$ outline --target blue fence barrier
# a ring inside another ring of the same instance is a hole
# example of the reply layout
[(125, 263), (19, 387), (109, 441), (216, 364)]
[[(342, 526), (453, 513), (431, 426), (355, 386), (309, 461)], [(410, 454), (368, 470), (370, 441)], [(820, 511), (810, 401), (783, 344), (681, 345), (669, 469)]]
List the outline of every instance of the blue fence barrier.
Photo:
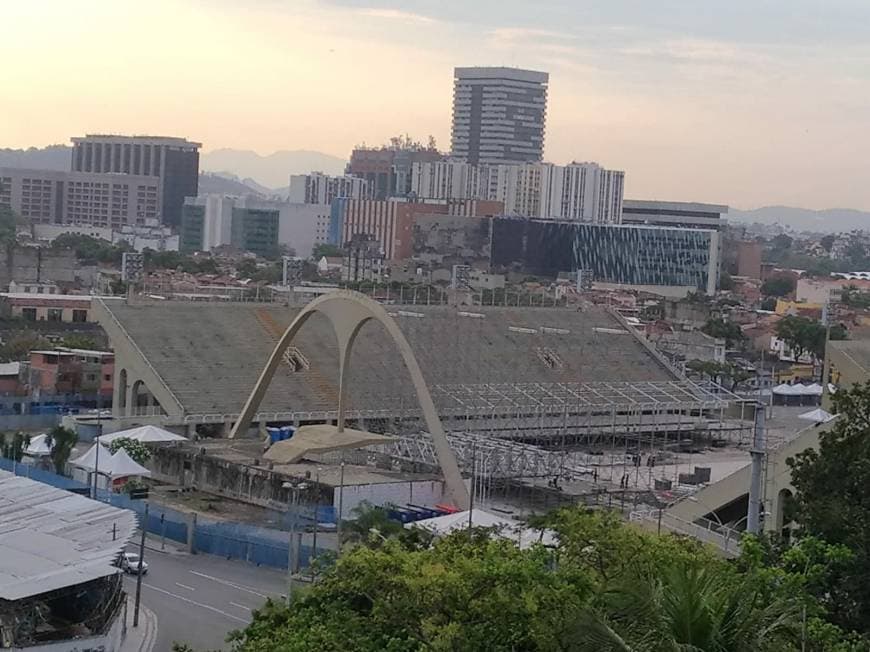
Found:
[[(260, 527), (248, 524), (198, 519), (193, 536), (193, 546), (195, 551), (277, 568), (287, 568), (289, 560), (289, 545), (290, 537), (287, 531)], [(184, 544), (188, 542), (188, 516), (182, 512), (150, 502), (148, 518), (144, 525), (147, 532)], [(0, 469), (65, 490), (76, 489), (80, 490), (89, 489), (87, 484), (27, 464), (17, 463), (5, 458), (0, 458)], [(126, 494), (115, 493), (100, 489), (97, 493), (97, 499), (119, 508), (134, 511), (142, 524), (145, 508), (145, 501), (133, 500)], [(334, 511), (332, 507), (310, 509), (307, 520), (310, 524), (316, 514), (318, 522), (330, 522), (330, 517), (334, 521)], [(298, 558), (300, 568), (306, 567), (313, 551), (309, 546), (301, 545)]]

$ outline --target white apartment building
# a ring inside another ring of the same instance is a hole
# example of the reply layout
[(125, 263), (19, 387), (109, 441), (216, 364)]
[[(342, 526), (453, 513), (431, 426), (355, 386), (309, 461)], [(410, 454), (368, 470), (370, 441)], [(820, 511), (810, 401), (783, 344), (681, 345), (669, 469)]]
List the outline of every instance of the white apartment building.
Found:
[(0, 204), (10, 206), (13, 211), (35, 224), (64, 224), (119, 229), (125, 226), (157, 226), (161, 223), (162, 198), (159, 180), (154, 177), (126, 174), (57, 171), (14, 168), (0, 168)]
[(624, 172), (605, 169), (594, 162), (576, 162), (563, 166), (546, 163), (476, 166), (460, 161), (415, 163), (412, 178), (412, 188), (418, 199), (476, 199), (504, 202), (505, 214), (542, 219), (554, 219), (609, 224), (621, 223), (623, 214)]
[(290, 175), (289, 195), (288, 199), (290, 203), (307, 204), (324, 204), (331, 205), (336, 198), (365, 199), (370, 198), (369, 182), (362, 178), (348, 175), (342, 176), (330, 176), (318, 171), (307, 174), (295, 175)]

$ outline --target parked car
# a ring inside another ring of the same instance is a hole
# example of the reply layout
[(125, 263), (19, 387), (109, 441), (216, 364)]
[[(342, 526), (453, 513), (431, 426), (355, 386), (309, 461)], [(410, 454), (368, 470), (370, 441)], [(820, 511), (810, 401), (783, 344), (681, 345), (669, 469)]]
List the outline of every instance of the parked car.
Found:
[[(140, 559), (137, 553), (124, 552), (120, 555), (116, 564), (123, 572), (130, 574), (137, 574), (139, 569)], [(143, 560), (141, 563), (141, 571), (144, 576), (148, 571), (148, 564)]]

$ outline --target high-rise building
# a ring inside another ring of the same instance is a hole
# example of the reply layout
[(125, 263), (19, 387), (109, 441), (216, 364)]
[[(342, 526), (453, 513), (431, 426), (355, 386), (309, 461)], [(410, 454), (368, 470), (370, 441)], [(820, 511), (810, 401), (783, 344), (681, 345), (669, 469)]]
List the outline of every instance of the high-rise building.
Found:
[(8, 205), (15, 212), (35, 224), (81, 225), (107, 228), (117, 230), (127, 226), (157, 226), (161, 214), (159, 181), (151, 176), (5, 168), (0, 168), (0, 205)]
[(572, 163), (566, 166), (558, 166), (547, 163), (537, 163), (502, 165), (475, 165), (458, 161), (415, 164), (412, 185), (414, 195), (420, 199), (481, 199), (503, 202), (505, 214), (526, 217), (600, 223), (619, 223), (623, 213), (624, 172), (606, 169), (595, 163)]
[(370, 198), (369, 187), (369, 182), (365, 179), (349, 175), (341, 176), (332, 176), (319, 172), (313, 172), (308, 174), (290, 175), (289, 195), (288, 199), (291, 203), (310, 204), (331, 204), (336, 198), (366, 199)]
[(407, 197), (412, 191), (412, 168), (417, 163), (439, 161), (444, 159), (444, 155), (432, 146), (425, 147), (418, 143), (378, 148), (358, 147), (352, 151), (349, 163), (346, 168), (346, 173), (366, 180), (368, 184), (368, 199), (382, 200), (392, 197)]
[(180, 225), (183, 205), (186, 197), (195, 197), (198, 193), (199, 165), (199, 144), (182, 138), (138, 136), (102, 135), (90, 134), (83, 137), (73, 137), (72, 172), (82, 172), (157, 177), (161, 203), (160, 213), (165, 224), (176, 226)]
[(470, 163), (516, 163), (541, 161), (543, 157), (548, 80), (548, 73), (501, 67), (455, 68), (451, 155)]

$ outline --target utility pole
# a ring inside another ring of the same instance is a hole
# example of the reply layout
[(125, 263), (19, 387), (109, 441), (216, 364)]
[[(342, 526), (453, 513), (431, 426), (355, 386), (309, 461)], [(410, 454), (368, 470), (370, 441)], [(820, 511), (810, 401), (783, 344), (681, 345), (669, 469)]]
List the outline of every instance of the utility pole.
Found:
[(472, 443), (472, 466), (470, 482), (471, 482), (469, 507), (468, 514), (468, 521), (469, 537), (473, 526), (473, 511), (476, 494), (476, 486), (475, 482), (476, 470), (476, 445)]
[(144, 558), (144, 547), (149, 511), (149, 506), (146, 501), (144, 515), (141, 524), (141, 534), (139, 556), (137, 571), (137, 578), (134, 613), (133, 627), (138, 627), (140, 603), (142, 578), (142, 566)]
[(751, 478), (749, 492), (747, 518), (747, 532), (754, 534), (760, 534), (761, 524), (762, 478), (766, 453), (765, 420), (765, 407), (760, 402), (756, 404), (755, 423), (752, 446), (750, 450), (751, 460)]

